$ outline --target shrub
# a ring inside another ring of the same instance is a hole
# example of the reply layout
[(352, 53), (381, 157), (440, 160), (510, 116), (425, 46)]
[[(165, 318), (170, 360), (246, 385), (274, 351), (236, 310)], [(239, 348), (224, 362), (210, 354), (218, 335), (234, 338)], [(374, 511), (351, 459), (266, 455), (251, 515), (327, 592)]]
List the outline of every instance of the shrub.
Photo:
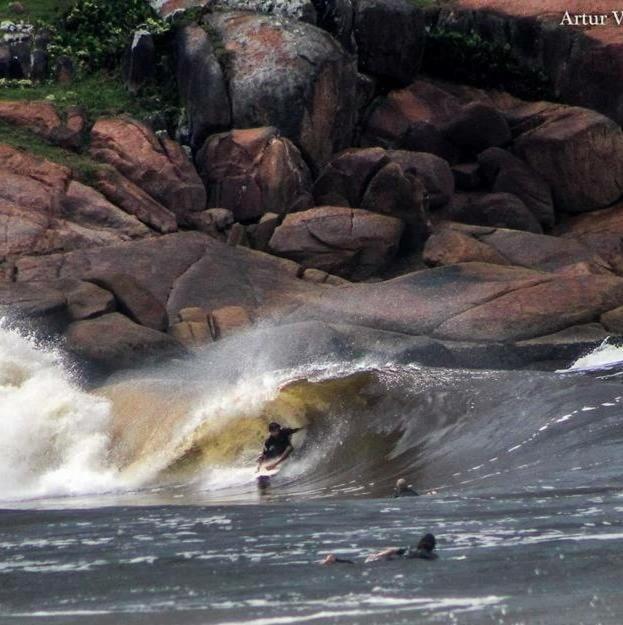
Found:
[(469, 84), (484, 88), (502, 89), (526, 99), (555, 99), (554, 91), (549, 78), (543, 71), (520, 64), (513, 56), (511, 46), (488, 42), (475, 33), (465, 34), (449, 30), (436, 28), (429, 30), (422, 69), (429, 75), (460, 83)]
[(160, 18), (145, 0), (78, 0), (52, 27), (52, 42), (49, 49), (52, 57), (67, 55), (77, 61), (79, 69), (86, 72), (94, 72), (98, 70), (118, 67), (124, 52), (128, 45), (130, 34), (138, 28), (143, 28), (157, 36), (166, 33), (169, 27), (165, 21)]

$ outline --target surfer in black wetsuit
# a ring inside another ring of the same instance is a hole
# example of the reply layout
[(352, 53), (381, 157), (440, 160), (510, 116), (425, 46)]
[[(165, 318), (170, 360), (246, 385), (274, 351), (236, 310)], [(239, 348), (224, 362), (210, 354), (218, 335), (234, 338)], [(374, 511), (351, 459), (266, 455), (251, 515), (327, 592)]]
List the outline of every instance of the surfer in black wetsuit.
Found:
[(412, 487), (408, 485), (406, 480), (403, 478), (399, 478), (396, 483), (396, 486), (393, 492), (392, 497), (396, 498), (402, 497), (419, 496), (419, 493), (415, 491)]
[(418, 558), (428, 560), (435, 560), (439, 556), (435, 553), (436, 543), (435, 535), (427, 532), (420, 540), (415, 548), (411, 546), (396, 548), (390, 548), (371, 555), (366, 558), (366, 562), (373, 562), (381, 560), (391, 560), (396, 558), (413, 559)]
[[(428, 533), (421, 538), (416, 547), (409, 546), (405, 547), (394, 547), (369, 555), (364, 562), (369, 563), (384, 560), (391, 560), (396, 558), (409, 559), (416, 559), (434, 560), (439, 557), (434, 551), (436, 547), (436, 540), (434, 534)], [(319, 561), (320, 564), (327, 565), (339, 564), (343, 563), (348, 564), (354, 564), (354, 561), (347, 559), (338, 557), (332, 553), (327, 555), (324, 559)]]
[(291, 443), (291, 436), (302, 428), (285, 428), (275, 422), (271, 422), (268, 427), (269, 435), (265, 441), (262, 453), (258, 458), (258, 468), (261, 463), (267, 460), (275, 460), (264, 467), (268, 470), (272, 470), (286, 460), (293, 451), (293, 447)]

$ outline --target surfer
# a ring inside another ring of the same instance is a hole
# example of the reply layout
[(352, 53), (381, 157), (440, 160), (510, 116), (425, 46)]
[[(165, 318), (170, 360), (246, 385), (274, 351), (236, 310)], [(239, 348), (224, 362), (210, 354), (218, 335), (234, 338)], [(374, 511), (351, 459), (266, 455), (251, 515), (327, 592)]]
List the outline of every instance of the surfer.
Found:
[[(391, 560), (396, 558), (409, 559), (416, 559), (435, 560), (439, 556), (435, 553), (436, 543), (435, 535), (427, 532), (420, 540), (415, 548), (411, 546), (389, 548), (379, 552), (370, 555), (363, 561), (366, 563), (376, 562), (382, 560)], [(334, 554), (330, 553), (322, 560), (318, 561), (321, 565), (346, 564), (354, 564), (354, 561), (338, 557)]]
[(419, 496), (419, 493), (415, 491), (412, 487), (408, 485), (406, 480), (403, 478), (399, 478), (396, 483), (396, 485), (392, 495), (395, 498), (402, 497), (415, 496)]
[(415, 549), (411, 546), (396, 548), (389, 548), (379, 552), (372, 554), (366, 558), (365, 562), (375, 562), (381, 560), (391, 560), (397, 558), (412, 559), (416, 558), (430, 560), (438, 559), (438, 555), (434, 551), (436, 547), (436, 540), (434, 534), (428, 533), (420, 539)]
[(263, 450), (258, 459), (258, 470), (263, 462), (269, 461), (273, 461), (263, 467), (269, 471), (275, 469), (288, 458), (294, 449), (291, 442), (291, 436), (303, 428), (290, 428), (282, 427), (279, 423), (271, 422), (268, 427), (269, 436), (265, 441)]

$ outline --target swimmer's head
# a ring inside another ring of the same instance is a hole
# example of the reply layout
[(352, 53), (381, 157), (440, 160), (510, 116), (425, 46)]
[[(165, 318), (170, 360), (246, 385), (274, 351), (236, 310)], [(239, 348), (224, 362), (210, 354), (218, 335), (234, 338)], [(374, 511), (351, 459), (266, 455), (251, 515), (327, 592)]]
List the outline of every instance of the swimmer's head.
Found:
[(268, 426), (268, 432), (271, 434), (278, 434), (281, 429), (281, 427), (279, 423), (275, 422), (271, 422)]
[(428, 533), (422, 537), (418, 543), (417, 548), (426, 551), (433, 551), (436, 546), (436, 540), (434, 534)]
[(398, 491), (402, 491), (407, 489), (407, 483), (406, 479), (402, 478), (399, 478), (396, 483), (396, 488)]

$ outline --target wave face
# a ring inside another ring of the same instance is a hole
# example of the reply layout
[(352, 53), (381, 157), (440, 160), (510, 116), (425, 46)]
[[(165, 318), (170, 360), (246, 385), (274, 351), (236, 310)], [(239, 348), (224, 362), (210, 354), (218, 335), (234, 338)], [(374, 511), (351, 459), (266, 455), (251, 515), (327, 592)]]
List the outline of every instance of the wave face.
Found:
[[(103, 387), (86, 393), (72, 377), (58, 353), (12, 331), (0, 330), (0, 500), (8, 501), (96, 493), (187, 489), (204, 498), (245, 499), (255, 492), (254, 463), (270, 420), (305, 428), (295, 438), (296, 454), (274, 481), (274, 492), (286, 497), (367, 496), (386, 495), (397, 477), (404, 476), (419, 490), (520, 493), (535, 491), (611, 487), (623, 476), (623, 419), (621, 415), (623, 387), (612, 364), (623, 359), (623, 350), (609, 345), (605, 366), (602, 347), (563, 373), (469, 371), (425, 368), (367, 361), (343, 362), (300, 358), (300, 346), (270, 341), (260, 333), (223, 341), (195, 358), (155, 370), (118, 377)], [(608, 375), (598, 375), (604, 365)]]

